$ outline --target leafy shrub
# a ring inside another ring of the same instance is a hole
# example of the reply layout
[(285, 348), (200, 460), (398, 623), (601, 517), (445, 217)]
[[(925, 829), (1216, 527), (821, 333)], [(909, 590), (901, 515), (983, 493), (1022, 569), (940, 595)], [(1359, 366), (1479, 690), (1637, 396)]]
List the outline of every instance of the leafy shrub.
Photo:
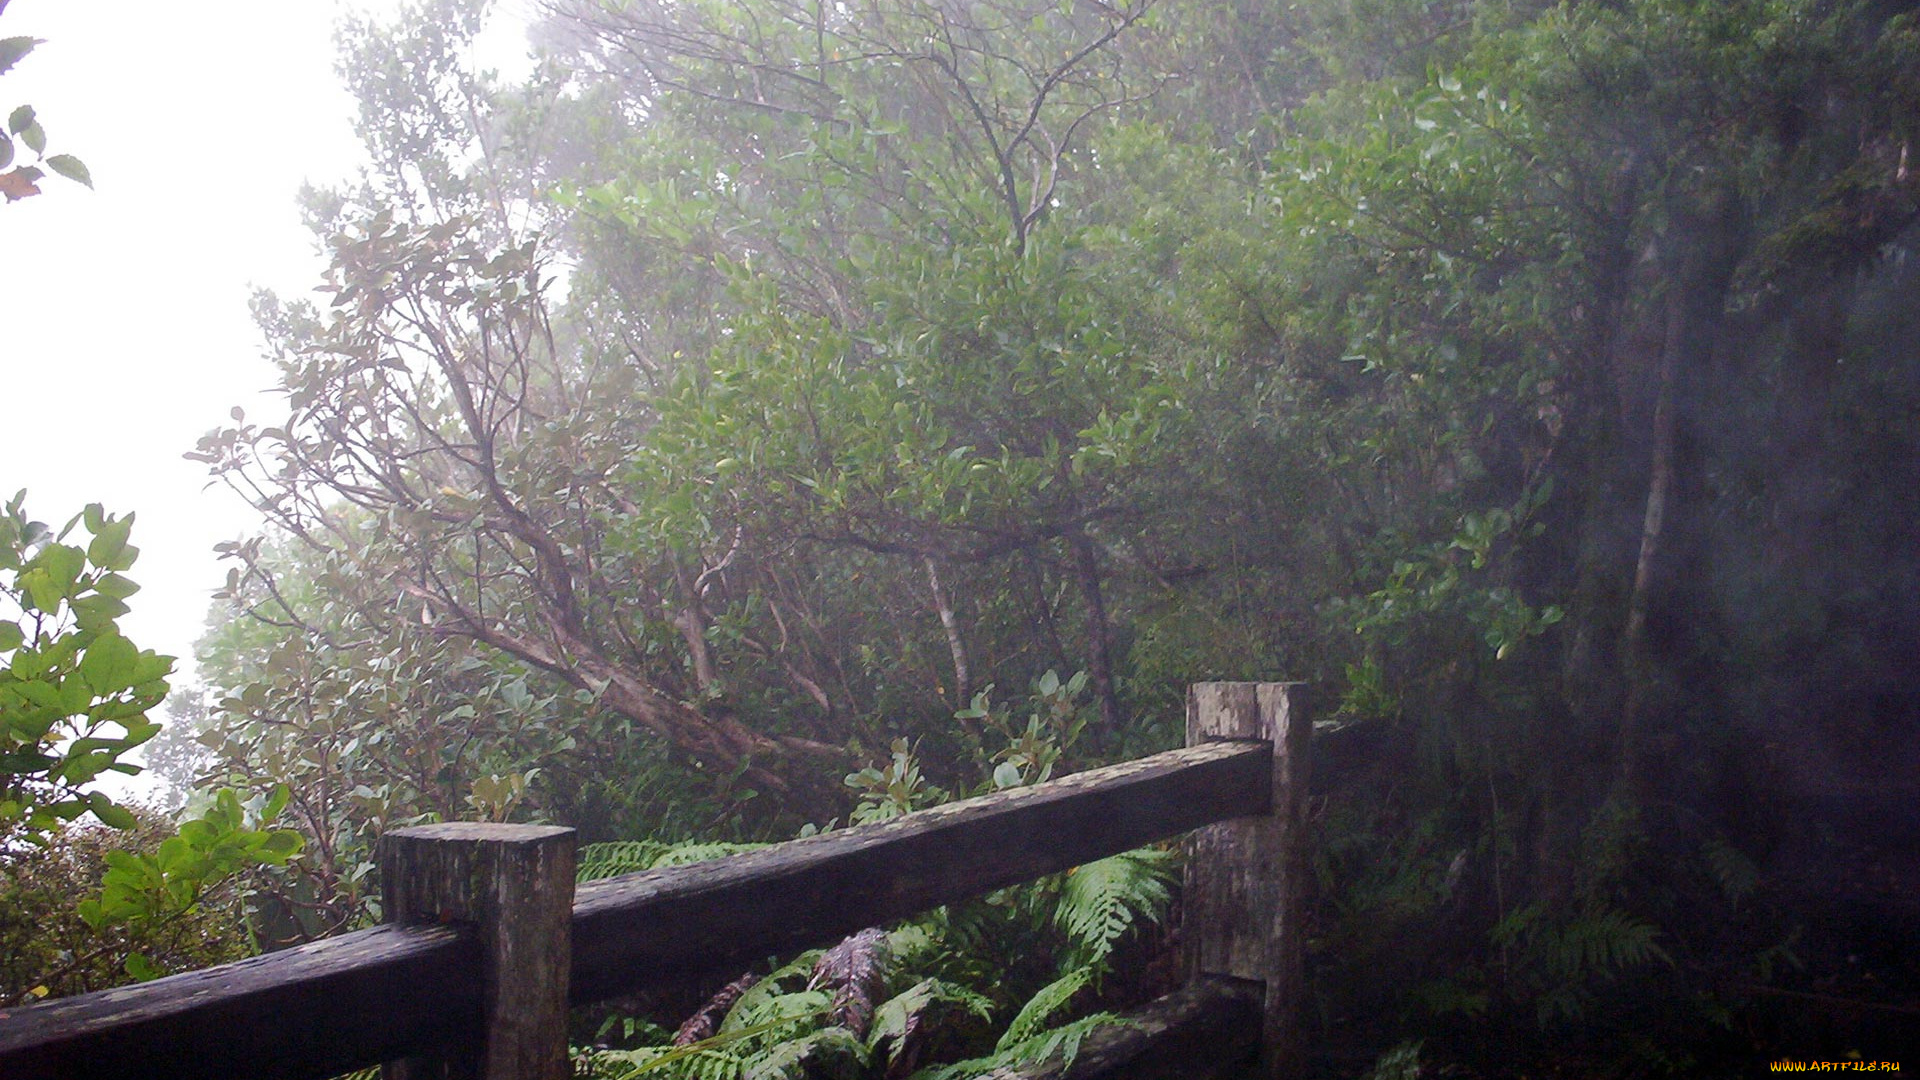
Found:
[(131, 806), (134, 827), (122, 830), (88, 823), (61, 824), (43, 835), (44, 847), (27, 847), (10, 838), (0, 837), (0, 1000), (6, 1003), (99, 990), (130, 981), (129, 958), (139, 973), (188, 970), (242, 958), (257, 951), (246, 921), (244, 880), (230, 876), (205, 882), (189, 902), (145, 918), (88, 920), (74, 901), (79, 897), (98, 897), (116, 862), (157, 860), (162, 847), (176, 839), (175, 822), (147, 807)]

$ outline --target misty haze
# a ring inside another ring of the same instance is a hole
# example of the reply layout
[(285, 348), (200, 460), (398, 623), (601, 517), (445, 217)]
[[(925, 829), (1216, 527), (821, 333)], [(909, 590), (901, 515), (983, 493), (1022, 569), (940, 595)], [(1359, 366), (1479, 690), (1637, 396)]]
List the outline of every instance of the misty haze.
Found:
[[(364, 155), (284, 196), (320, 260), (293, 285), (260, 268), (244, 379), (171, 369), (152, 429), (105, 416), (119, 368), (54, 336), (0, 346), (0, 401), (61, 435), (9, 441), (0, 478), (0, 1075), (967, 1080), (977, 1077), (1733, 1077), (1802, 1070), (1911, 1074), (1920, 1059), (1920, 8), (1903, 0), (833, 0), (412, 0), (335, 9), (336, 94)], [(125, 193), (221, 182), (159, 154), (109, 172), (30, 70), (91, 62), (0, 0), (0, 229), (23, 266), (63, 243), (34, 222)], [(177, 497), (42, 491), (34, 460), (153, 460), (214, 491), (238, 530), (194, 561), (140, 561), (144, 536), (173, 549)], [(71, 273), (72, 310), (2, 309), (10, 325), (115, 322), (118, 292)], [(139, 620), (151, 581), (197, 589), (173, 623), (192, 656)], [(246, 155), (247, 130), (194, 130), (195, 153)], [(185, 126), (188, 113), (127, 84), (114, 101)], [(203, 436), (152, 435), (190, 411)]]

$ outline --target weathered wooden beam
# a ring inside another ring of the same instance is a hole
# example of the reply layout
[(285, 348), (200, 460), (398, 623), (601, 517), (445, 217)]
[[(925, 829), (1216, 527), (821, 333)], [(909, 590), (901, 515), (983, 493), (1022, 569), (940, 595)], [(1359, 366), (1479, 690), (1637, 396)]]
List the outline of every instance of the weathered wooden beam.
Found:
[(1191, 835), (1183, 901), (1183, 933), (1191, 976), (1228, 976), (1265, 984), (1261, 1042), (1261, 1075), (1277, 1080), (1298, 1076), (1301, 1067), (1298, 1025), (1303, 992), (1302, 884), (1305, 871), (1303, 830), (1312, 723), (1303, 683), (1201, 683), (1189, 688), (1187, 738), (1191, 745), (1217, 739), (1263, 739), (1272, 743), (1271, 809), (1258, 815), (1214, 824)]
[(682, 975), (736, 970), (775, 954), (832, 942), (853, 931), (1092, 861), (1222, 819), (1265, 811), (1271, 786), (1270, 743), (1228, 743), (1191, 747), (1090, 771), (1034, 787), (1009, 790), (922, 811), (888, 823), (859, 827), (705, 863), (588, 883), (579, 889), (574, 925), (574, 1003), (589, 1003)]
[(386, 1080), (567, 1080), (572, 1075), (567, 1042), (567, 990), (570, 972), (570, 930), (575, 881), (575, 832), (567, 828), (512, 824), (446, 823), (395, 830), (381, 837), (379, 849), (384, 915), (391, 924), (471, 923), (478, 927), (482, 951), (483, 1029), (479, 1040), (387, 1063)]
[(1215, 1080), (1243, 1076), (1259, 1051), (1264, 989), (1259, 984), (1218, 977), (1202, 977), (1184, 988), (1122, 1015), (1126, 1023), (1098, 1029), (1086, 1037), (1070, 1065), (1055, 1060), (1036, 1067), (1007, 1074), (1002, 1080)]
[(473, 928), (383, 926), (233, 963), (130, 986), (0, 1011), (0, 1076), (12, 1080), (186, 1080), (190, 1078), (256, 1077), (260, 1080), (321, 1080), (429, 1045), (467, 1043), (478, 1036), (481, 1006), (479, 937)]

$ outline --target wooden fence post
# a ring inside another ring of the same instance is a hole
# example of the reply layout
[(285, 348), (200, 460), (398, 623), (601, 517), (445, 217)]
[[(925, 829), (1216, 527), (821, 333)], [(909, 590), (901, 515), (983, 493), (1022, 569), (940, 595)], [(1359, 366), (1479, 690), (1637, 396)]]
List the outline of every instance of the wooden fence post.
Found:
[(485, 987), (483, 1045), (440, 1057), (417, 1057), (386, 1065), (386, 1080), (566, 1080), (571, 1074), (567, 1040), (567, 1003), (571, 963), (570, 936), (575, 877), (575, 833), (569, 828), (503, 824), (451, 823), (394, 830), (381, 837), (379, 848), (385, 921), (399, 923), (470, 922), (479, 926)]
[(1189, 977), (1226, 976), (1265, 984), (1261, 1048), (1262, 1075), (1273, 1080), (1288, 1080), (1301, 1074), (1299, 1018), (1303, 997), (1303, 940), (1301, 893), (1305, 868), (1303, 835), (1312, 722), (1303, 683), (1214, 682), (1189, 687), (1186, 742), (1190, 745), (1223, 739), (1259, 739), (1273, 742), (1271, 805), (1267, 816), (1240, 818), (1203, 828), (1191, 834), (1183, 906), (1183, 931)]

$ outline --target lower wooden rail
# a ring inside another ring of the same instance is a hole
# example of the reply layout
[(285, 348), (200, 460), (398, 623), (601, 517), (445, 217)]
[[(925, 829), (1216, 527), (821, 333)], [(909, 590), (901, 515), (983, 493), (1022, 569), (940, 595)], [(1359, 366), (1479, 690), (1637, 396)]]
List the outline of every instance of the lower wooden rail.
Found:
[(1125, 1014), (1122, 1024), (1101, 1028), (1088, 1035), (1071, 1063), (1051, 1062), (1001, 1078), (1005, 1080), (1169, 1080), (1220, 1080), (1247, 1075), (1259, 1057), (1265, 990), (1263, 984), (1216, 976), (1203, 976), (1181, 989)]
[(394, 925), (356, 932), (287, 950), (145, 983), (0, 1011), (0, 1077), (16, 1080), (35, 1078), (194, 1077), (324, 1078), (401, 1056), (420, 1047), (477, 1040), (482, 997), (479, 938), (473, 927)]

